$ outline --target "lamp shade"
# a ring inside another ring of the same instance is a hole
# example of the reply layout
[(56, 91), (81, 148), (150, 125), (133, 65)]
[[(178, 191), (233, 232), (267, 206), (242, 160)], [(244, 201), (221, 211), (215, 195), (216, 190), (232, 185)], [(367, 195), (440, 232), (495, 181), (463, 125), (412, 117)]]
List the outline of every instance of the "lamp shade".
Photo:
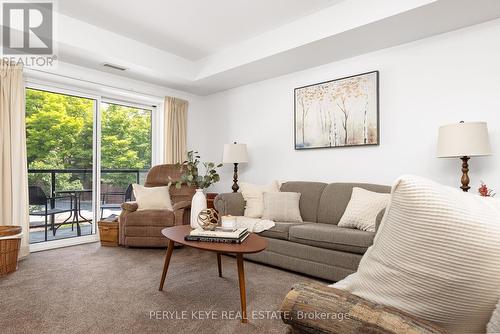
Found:
[(223, 159), (223, 163), (244, 163), (248, 162), (248, 159), (247, 148), (246, 144), (232, 143), (234, 144), (225, 144), (224, 146)]
[(443, 158), (448, 157), (477, 156), (491, 155), (491, 150), (486, 122), (472, 122), (464, 123), (459, 123), (441, 126), (439, 129), (437, 153), (437, 157)]

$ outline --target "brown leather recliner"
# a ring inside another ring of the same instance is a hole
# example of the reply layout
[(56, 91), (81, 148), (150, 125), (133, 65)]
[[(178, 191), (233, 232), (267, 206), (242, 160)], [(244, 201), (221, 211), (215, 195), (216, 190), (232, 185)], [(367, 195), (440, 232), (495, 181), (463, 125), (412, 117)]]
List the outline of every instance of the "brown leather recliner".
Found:
[[(137, 210), (138, 206), (136, 202), (126, 202), (122, 204), (122, 211), (119, 218), (119, 239), (120, 245), (138, 247), (167, 247), (168, 241), (161, 233), (162, 229), (169, 226), (189, 224), (190, 216), (190, 207), (192, 198), (195, 192), (195, 188), (183, 184), (179, 190), (173, 184), (170, 188), (170, 195), (173, 206), (173, 211), (167, 210)], [(146, 177), (145, 187), (167, 186), (170, 181), (176, 181), (180, 179), (182, 172), (180, 167), (171, 164), (153, 166)]]

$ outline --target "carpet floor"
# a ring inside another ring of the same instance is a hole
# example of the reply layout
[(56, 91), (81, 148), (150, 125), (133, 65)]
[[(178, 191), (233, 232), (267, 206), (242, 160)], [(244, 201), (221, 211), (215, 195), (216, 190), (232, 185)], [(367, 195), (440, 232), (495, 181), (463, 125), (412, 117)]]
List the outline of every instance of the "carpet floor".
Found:
[(288, 328), (276, 316), (283, 298), (294, 283), (314, 279), (245, 260), (248, 324), (240, 324), (240, 305), (236, 262), (233, 257), (222, 256), (223, 278), (218, 277), (216, 255), (186, 247), (174, 250), (163, 292), (158, 291), (165, 251), (161, 249), (145, 249), (101, 247), (99, 243), (88, 244), (35, 253), (19, 263), (18, 271), (0, 279), (0, 333), (199, 333), (288, 333)]

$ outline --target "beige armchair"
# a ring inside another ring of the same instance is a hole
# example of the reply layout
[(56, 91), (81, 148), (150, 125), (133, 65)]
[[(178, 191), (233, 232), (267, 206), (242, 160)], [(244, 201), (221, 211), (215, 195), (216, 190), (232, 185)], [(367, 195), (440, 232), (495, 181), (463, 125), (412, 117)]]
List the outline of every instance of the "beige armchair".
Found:
[[(138, 206), (136, 202), (126, 202), (122, 204), (122, 211), (119, 218), (119, 239), (120, 245), (138, 247), (166, 247), (168, 243), (167, 239), (161, 234), (161, 230), (166, 227), (178, 225), (189, 224), (191, 201), (196, 189), (183, 184), (179, 190), (172, 185), (170, 189), (170, 194), (173, 205), (173, 211), (167, 210), (142, 210), (138, 211)], [(175, 181), (179, 180), (182, 173), (178, 166), (165, 164), (156, 166), (151, 169), (146, 177), (145, 186), (150, 187), (164, 186), (168, 185), (170, 181)]]

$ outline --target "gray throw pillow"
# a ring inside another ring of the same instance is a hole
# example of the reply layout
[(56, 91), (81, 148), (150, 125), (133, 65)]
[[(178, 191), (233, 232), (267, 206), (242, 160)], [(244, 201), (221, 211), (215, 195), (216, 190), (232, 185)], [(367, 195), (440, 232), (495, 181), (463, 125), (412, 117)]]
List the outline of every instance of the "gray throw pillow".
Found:
[(300, 213), (299, 204), (301, 194), (292, 192), (267, 192), (263, 194), (264, 204), (264, 209), (262, 219), (265, 219), (282, 222), (301, 222), (303, 221)]

